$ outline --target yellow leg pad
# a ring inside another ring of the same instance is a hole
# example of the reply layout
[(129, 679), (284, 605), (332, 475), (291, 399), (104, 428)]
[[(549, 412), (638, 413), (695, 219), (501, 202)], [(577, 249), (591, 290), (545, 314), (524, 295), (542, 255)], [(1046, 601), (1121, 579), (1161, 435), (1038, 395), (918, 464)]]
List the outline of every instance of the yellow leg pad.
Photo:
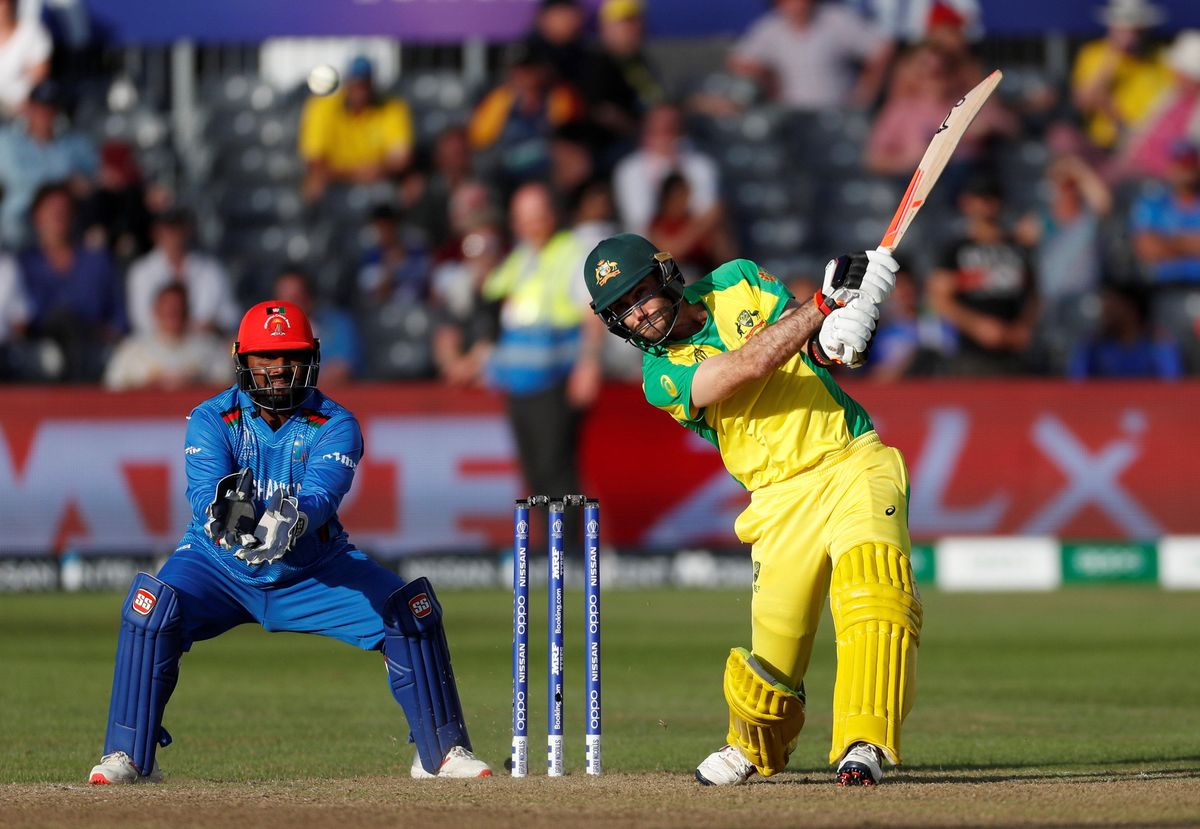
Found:
[(835, 564), (831, 579), (830, 604), (837, 637), (837, 673), (834, 693), (833, 734), (830, 762), (835, 764), (852, 744), (862, 740), (880, 747), (890, 762), (900, 763), (899, 742), (901, 725), (912, 706), (915, 689), (917, 652), (922, 621), (922, 606), (914, 585), (910, 561), (900, 549), (887, 543), (867, 543), (845, 552)]
[(802, 693), (788, 687), (776, 679), (744, 648), (734, 648), (726, 663), (724, 678), (724, 693), (731, 714), (727, 741), (737, 747), (765, 778), (784, 769), (794, 748), (805, 719), (805, 701)]

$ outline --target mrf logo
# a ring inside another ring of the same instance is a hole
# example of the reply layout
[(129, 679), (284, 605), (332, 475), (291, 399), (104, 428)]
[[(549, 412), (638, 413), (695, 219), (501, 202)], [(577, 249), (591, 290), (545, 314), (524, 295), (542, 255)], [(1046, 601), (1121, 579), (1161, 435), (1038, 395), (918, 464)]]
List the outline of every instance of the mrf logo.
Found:
[(138, 589), (133, 598), (131, 608), (138, 614), (144, 616), (150, 615), (156, 603), (156, 597), (145, 589)]
[(409, 600), (409, 607), (414, 617), (419, 619), (424, 618), (432, 612), (432, 603), (427, 593), (421, 593)]
[(284, 336), (291, 327), (291, 323), (286, 316), (286, 308), (282, 306), (270, 306), (265, 309), (268, 316), (264, 324), (264, 328), (270, 332), (270, 336)]
[(598, 286), (603, 286), (606, 282), (619, 275), (621, 272), (616, 262), (608, 260), (602, 260), (596, 265), (595, 272), (595, 281)]

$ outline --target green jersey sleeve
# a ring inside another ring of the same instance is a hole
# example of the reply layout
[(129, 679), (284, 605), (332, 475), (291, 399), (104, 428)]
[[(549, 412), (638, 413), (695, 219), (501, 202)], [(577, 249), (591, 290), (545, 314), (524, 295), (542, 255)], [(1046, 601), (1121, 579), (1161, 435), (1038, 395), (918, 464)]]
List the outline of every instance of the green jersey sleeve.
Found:
[(643, 360), (643, 391), (648, 403), (666, 412), (682, 424), (690, 426), (703, 420), (703, 410), (696, 411), (696, 416), (692, 418), (691, 393), (692, 382), (699, 363), (683, 365), (672, 362), (668, 357), (662, 356), (646, 355)]

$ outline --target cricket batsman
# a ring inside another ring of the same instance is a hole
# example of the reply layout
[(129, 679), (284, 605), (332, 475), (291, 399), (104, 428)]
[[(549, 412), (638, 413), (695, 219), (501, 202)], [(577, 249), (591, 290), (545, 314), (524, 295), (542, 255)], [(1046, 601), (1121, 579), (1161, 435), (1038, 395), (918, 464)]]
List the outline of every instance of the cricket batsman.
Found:
[(192, 519), (177, 547), (156, 577), (138, 573), (122, 606), (108, 722), (102, 757), (88, 777), (93, 785), (161, 781), (155, 750), (172, 742), (162, 718), (177, 681), (180, 658), (196, 642), (212, 639), (240, 624), (254, 622), (271, 631), (292, 631), (333, 637), (365, 650), (382, 650), (392, 693), (403, 709), (417, 750), (410, 773), (413, 778), (488, 777), (492, 770), (472, 754), (441, 618), (441, 607), (428, 580), (422, 577), (407, 584), (354, 548), (336, 513), (363, 455), (363, 438), (354, 415), (318, 390), (319, 344), (304, 313), (292, 303), (275, 300), (254, 305), (242, 318), (233, 351), (236, 383), (192, 410), (183, 447)]
[(727, 470), (751, 492), (751, 502), (735, 523), (736, 536), (753, 547), (752, 646), (732, 649), (725, 666), (723, 689), (730, 713), (726, 744), (699, 764), (695, 777), (703, 785), (744, 784), (755, 772), (767, 777), (784, 769), (805, 721), (804, 680), (823, 603), (828, 593), (836, 632), (837, 664), (830, 759), (841, 786), (873, 785), (882, 781), (882, 759), (899, 764), (901, 724), (912, 706), (922, 609), (912, 574), (907, 523), (908, 475), (900, 452), (881, 443), (865, 410), (841, 389), (828, 371), (832, 364), (862, 364), (883, 302), (894, 286), (897, 263), (885, 249), (840, 257), (827, 264), (822, 289), (811, 302), (798, 303), (778, 280), (747, 260), (730, 261), (687, 287), (672, 257), (636, 234), (622, 234), (601, 241), (585, 260), (585, 279), (594, 309), (611, 332), (643, 350), (643, 388), (647, 401), (718, 447)]

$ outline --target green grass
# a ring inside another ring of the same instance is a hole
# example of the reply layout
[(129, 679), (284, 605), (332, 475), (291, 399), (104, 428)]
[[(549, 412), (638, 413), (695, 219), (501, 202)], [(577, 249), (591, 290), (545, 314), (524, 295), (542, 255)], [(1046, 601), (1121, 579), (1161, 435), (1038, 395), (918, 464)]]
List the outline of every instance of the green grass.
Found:
[[(1082, 588), (1044, 595), (928, 594), (916, 708), (905, 726), (903, 752), (911, 770), (1035, 768), (1064, 773), (1124, 769), (1199, 768), (1200, 757), (1200, 595), (1123, 587)], [(242, 628), (213, 641), (200, 643), (182, 662), (180, 683), (164, 720), (177, 742), (158, 756), (172, 778), (234, 781), (391, 774), (412, 760), (402, 716), (387, 688), (381, 658), (329, 640)], [(748, 597), (740, 592), (612, 591), (604, 597), (605, 764), (609, 769), (685, 771), (723, 741), (725, 712), (719, 684), (727, 648), (749, 642)], [(110, 687), (119, 595), (8, 595), (0, 599), (0, 700), (4, 738), (0, 742), (0, 782), (80, 781), (101, 750)], [(477, 752), (498, 767), (508, 753), (510, 704), (510, 597), (506, 591), (442, 593), (461, 690)], [(826, 618), (807, 682), (810, 716), (791, 767), (823, 771), (828, 748), (833, 667), (832, 625)], [(572, 769), (582, 768), (581, 596), (571, 594), (568, 609), (568, 756)], [(544, 637), (536, 637), (532, 664), (531, 757), (539, 758), (544, 732)], [(544, 611), (539, 599), (534, 620), (544, 630)]]

